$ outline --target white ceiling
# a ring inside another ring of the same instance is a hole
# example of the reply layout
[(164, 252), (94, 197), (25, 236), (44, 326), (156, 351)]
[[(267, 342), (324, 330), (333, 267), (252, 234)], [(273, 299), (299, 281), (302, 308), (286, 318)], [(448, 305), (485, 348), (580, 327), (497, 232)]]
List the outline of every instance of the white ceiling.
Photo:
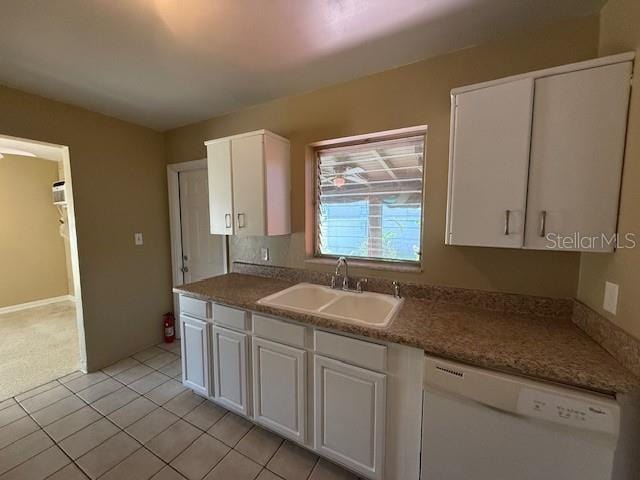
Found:
[(190, 123), (271, 99), (304, 92), (482, 42), (497, 35), (598, 11), (605, 0), (55, 0), (0, 0), (0, 83), (161, 130)]

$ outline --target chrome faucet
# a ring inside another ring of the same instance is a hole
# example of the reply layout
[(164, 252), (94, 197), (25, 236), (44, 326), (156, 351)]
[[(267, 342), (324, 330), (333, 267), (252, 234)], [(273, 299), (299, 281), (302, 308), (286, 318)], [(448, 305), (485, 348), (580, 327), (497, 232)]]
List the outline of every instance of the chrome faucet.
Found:
[(393, 281), (392, 286), (393, 284), (393, 296), (396, 298), (400, 298), (400, 285), (398, 281)]
[[(347, 259), (344, 257), (339, 257), (336, 267), (335, 274), (336, 277), (340, 275), (340, 270), (343, 265), (344, 267), (344, 272), (342, 286), (342, 290), (348, 290), (349, 286), (348, 268)], [(331, 286), (335, 286), (333, 281)]]

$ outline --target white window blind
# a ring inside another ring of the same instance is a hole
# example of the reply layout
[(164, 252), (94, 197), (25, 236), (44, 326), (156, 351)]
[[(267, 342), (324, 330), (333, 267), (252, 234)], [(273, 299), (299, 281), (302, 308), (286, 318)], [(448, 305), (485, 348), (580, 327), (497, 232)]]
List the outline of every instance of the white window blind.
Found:
[(409, 137), (390, 140), (370, 141), (361, 144), (317, 150), (317, 225), (316, 254), (322, 256), (342, 256), (376, 260), (419, 262), (422, 226), (424, 151), (425, 135), (416, 135)]

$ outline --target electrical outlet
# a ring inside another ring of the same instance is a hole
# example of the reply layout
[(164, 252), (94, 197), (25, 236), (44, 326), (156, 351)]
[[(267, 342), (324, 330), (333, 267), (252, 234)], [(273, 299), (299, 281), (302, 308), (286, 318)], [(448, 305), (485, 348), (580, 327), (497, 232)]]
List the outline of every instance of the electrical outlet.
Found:
[(615, 315), (617, 311), (618, 298), (619, 288), (618, 284), (613, 283), (606, 281), (605, 284), (604, 298), (603, 305), (603, 309)]
[(135, 245), (139, 246), (143, 245), (143, 234), (141, 233), (134, 233), (134, 239)]
[(261, 257), (263, 261), (268, 261), (269, 259), (269, 249), (265, 247), (261, 248)]

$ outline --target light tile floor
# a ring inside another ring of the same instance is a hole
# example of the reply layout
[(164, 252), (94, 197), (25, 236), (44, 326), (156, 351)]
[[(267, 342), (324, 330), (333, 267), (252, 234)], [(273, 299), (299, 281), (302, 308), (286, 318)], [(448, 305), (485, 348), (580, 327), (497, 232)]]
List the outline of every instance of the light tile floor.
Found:
[(134, 480), (141, 479), (168, 480), (356, 480), (356, 476), (300, 447), (271, 433), (195, 394), (181, 385), (180, 344), (176, 343), (153, 347), (90, 375), (76, 372), (0, 402), (0, 480), (15, 479), (27, 480), (50, 479), (55, 480), (96, 479)]

